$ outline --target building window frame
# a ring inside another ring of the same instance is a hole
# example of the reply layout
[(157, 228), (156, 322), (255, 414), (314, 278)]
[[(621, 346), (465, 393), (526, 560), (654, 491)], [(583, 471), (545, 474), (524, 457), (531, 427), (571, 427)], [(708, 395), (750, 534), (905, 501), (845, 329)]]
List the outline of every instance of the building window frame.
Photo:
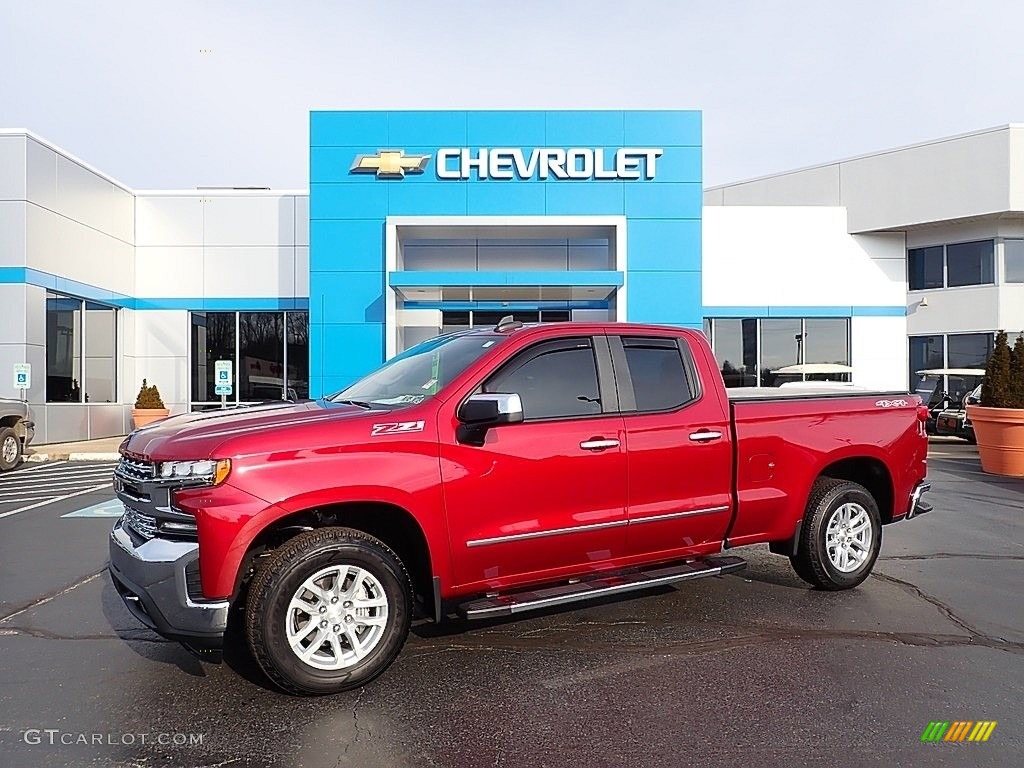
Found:
[[(800, 346), (800, 360), (798, 364), (806, 364), (807, 350), (807, 322), (819, 320), (838, 320), (845, 321), (845, 338), (847, 365), (852, 366), (852, 322), (849, 316), (798, 317), (788, 316), (786, 317), (713, 317), (705, 318), (705, 327), (709, 345), (715, 354), (717, 340), (716, 321), (722, 320), (751, 321), (756, 322), (755, 345), (755, 354), (756, 362), (753, 377), (755, 382), (753, 386), (771, 386), (762, 383), (762, 339), (763, 335), (762, 326), (764, 320), (776, 320), (799, 321), (801, 341)], [(839, 381), (848, 382), (852, 379), (852, 374), (838, 374)], [(816, 375), (803, 372), (800, 376), (800, 381), (814, 381), (807, 377)]]
[[(232, 395), (227, 397), (224, 403), (228, 406), (234, 406), (256, 404), (269, 401), (263, 400), (242, 399), (240, 383), (241, 375), (241, 313), (271, 313), (280, 315), (282, 368), (282, 401), (285, 401), (289, 390), (295, 389), (289, 375), (289, 316), (300, 315), (306, 317), (307, 327), (307, 355), (308, 353), (308, 326), (309, 310), (192, 310), (187, 313), (188, 333), (189, 338), (187, 359), (188, 371), (188, 402), (189, 410), (206, 410), (220, 407), (222, 403), (220, 397), (213, 400), (196, 400), (193, 377), (193, 367), (196, 363), (194, 345), (192, 338), (193, 317), (198, 314), (202, 315), (217, 314), (233, 314), (234, 333), (232, 359), (234, 380)], [(306, 370), (305, 388), (308, 396), (308, 366)]]
[[(994, 286), (1000, 284), (999, 266), (1001, 262), (1002, 243), (1006, 238), (982, 237), (943, 243), (921, 244), (905, 250), (907, 288), (909, 293), (920, 293), (926, 291), (970, 289), (979, 287)], [(949, 286), (949, 248), (973, 243), (991, 243), (991, 280), (986, 282)], [(931, 248), (942, 248), (942, 286), (914, 288), (911, 281), (911, 252), (924, 250)]]
[[(48, 406), (77, 405), (112, 405), (121, 403), (120, 350), (121, 319), (119, 312), (120, 308), (115, 305), (80, 296), (47, 289), (44, 299), (46, 304), (43, 383), (43, 402)], [(49, 349), (49, 308), (48, 303), (51, 299), (68, 301), (77, 303), (79, 316), (79, 327), (75, 346), (79, 360), (79, 367), (77, 383), (78, 397), (73, 400), (51, 400)], [(88, 388), (89, 345), (88, 318), (89, 312), (108, 311), (113, 312), (113, 337), (111, 341), (112, 373), (112, 401), (89, 401)]]

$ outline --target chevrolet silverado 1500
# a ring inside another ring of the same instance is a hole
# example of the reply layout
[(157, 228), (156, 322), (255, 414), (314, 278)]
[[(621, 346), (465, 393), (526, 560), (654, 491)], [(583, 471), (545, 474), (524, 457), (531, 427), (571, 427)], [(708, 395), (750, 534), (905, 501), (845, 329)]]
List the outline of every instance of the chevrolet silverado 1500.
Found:
[(853, 588), (868, 576), (879, 552), (883, 526), (927, 512), (925, 411), (916, 395), (848, 390), (725, 390), (713, 353), (699, 331), (646, 325), (569, 323), (524, 327), (508, 319), (495, 327), (447, 334), (412, 348), (328, 399), (180, 415), (136, 431), (124, 441), (114, 484), (126, 511), (111, 533), (109, 574), (128, 608), (142, 623), (197, 650), (218, 651), (230, 620), (237, 623), (261, 668), (281, 689), (300, 694), (330, 693), (366, 684), (396, 659), (414, 618), (492, 617), (730, 572), (745, 564), (728, 549), (762, 542), (790, 560), (798, 576), (823, 591)]

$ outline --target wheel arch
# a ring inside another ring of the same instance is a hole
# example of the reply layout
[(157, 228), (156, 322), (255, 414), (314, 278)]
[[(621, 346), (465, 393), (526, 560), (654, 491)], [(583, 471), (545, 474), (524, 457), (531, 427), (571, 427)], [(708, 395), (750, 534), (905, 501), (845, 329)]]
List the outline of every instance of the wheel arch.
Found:
[(888, 467), (879, 457), (867, 455), (859, 455), (838, 459), (824, 467), (812, 483), (808, 491), (808, 498), (815, 481), (823, 477), (854, 482), (864, 487), (876, 501), (882, 524), (892, 523), (895, 506), (895, 491), (893, 479)]
[(380, 540), (395, 552), (407, 569), (412, 580), (416, 611), (427, 616), (435, 616), (434, 564), (426, 533), (415, 516), (407, 509), (391, 502), (346, 500), (295, 511), (277, 517), (262, 528), (249, 543), (237, 574), (233, 598), (238, 601), (261, 560), (286, 542), (305, 531), (332, 526), (351, 528), (368, 534)]

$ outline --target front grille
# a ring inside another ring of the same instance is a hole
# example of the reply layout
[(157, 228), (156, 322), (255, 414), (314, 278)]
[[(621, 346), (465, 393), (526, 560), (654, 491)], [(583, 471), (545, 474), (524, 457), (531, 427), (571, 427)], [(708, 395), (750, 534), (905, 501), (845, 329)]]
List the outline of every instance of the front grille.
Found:
[(144, 481), (155, 479), (158, 471), (155, 463), (151, 462), (133, 460), (123, 455), (115, 471), (115, 472), (127, 480)]
[(156, 536), (158, 531), (157, 522), (156, 518), (126, 506), (123, 518), (123, 524), (133, 532), (146, 539), (150, 539)]

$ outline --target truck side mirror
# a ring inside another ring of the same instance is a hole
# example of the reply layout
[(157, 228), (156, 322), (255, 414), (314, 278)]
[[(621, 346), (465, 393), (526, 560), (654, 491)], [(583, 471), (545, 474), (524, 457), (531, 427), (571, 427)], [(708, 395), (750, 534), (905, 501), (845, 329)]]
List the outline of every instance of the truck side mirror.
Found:
[(524, 418), (521, 397), (517, 394), (489, 393), (479, 393), (470, 396), (459, 409), (458, 418), (461, 423), (456, 431), (456, 438), (461, 443), (482, 446), (488, 429), (495, 426), (522, 422)]
[(489, 426), (522, 422), (524, 417), (521, 399), (518, 394), (480, 393), (470, 396), (459, 410), (458, 419), (465, 424), (480, 426)]

